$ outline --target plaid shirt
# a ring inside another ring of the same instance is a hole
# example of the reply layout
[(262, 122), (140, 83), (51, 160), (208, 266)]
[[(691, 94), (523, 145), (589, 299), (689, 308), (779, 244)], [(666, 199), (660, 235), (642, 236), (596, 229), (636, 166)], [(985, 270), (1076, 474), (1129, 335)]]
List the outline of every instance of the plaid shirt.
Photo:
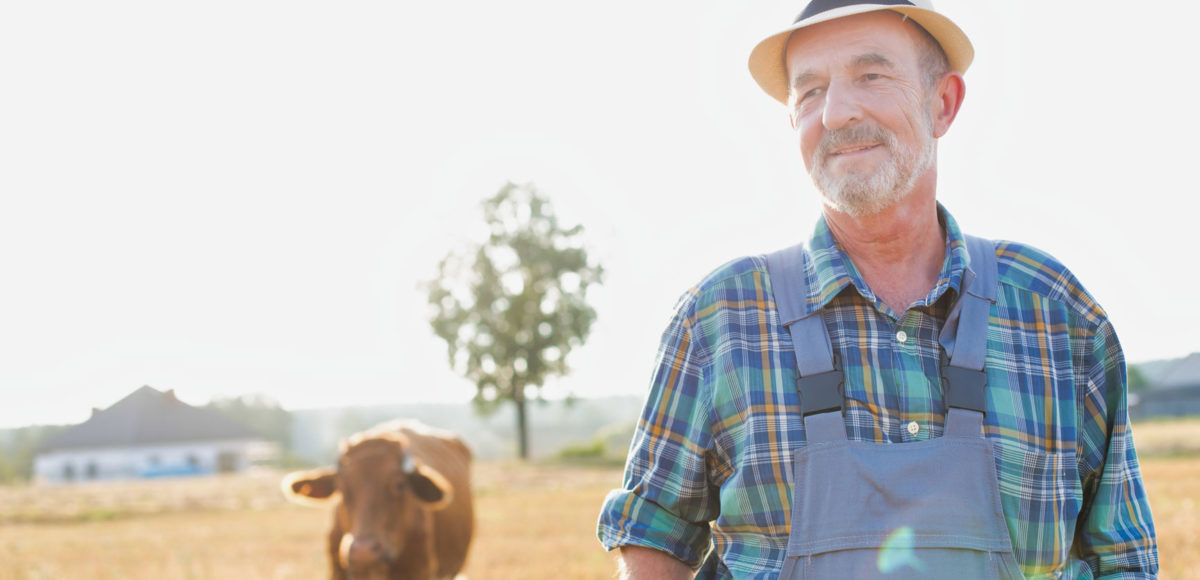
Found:
[[(790, 457), (805, 445), (790, 338), (780, 323), (763, 257), (741, 258), (718, 269), (680, 299), (674, 318), (663, 336), (649, 395), (629, 452), (623, 487), (608, 494), (599, 518), (598, 535), (607, 549), (635, 544), (662, 550), (695, 567), (706, 557), (699, 577), (776, 578), (783, 563), (788, 535), (793, 477)], [(1003, 510), (1017, 558), (1026, 576), (1151, 578), (1158, 570), (1155, 533), (1127, 418), (1125, 363), (1116, 335), (1104, 311), (1062, 264), (1033, 247), (998, 241), (999, 297), (992, 309), (988, 336), (986, 437), (992, 442)], [(809, 244), (808, 311), (820, 309), (845, 375), (845, 419), (850, 440), (898, 444), (941, 436), (945, 414), (940, 380), (938, 335), (969, 260), (964, 240), (954, 220), (938, 206), (947, 237), (946, 258), (936, 286), (900, 318), (870, 291), (821, 218)], [(906, 427), (914, 420), (920, 428), (913, 436)]]

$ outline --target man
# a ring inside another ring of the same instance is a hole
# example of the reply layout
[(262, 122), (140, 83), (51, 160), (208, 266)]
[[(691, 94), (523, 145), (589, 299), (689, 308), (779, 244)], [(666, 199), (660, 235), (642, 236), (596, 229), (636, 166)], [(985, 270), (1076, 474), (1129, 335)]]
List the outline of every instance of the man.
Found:
[(609, 493), (600, 516), (598, 535), (609, 550), (618, 548), (624, 578), (705, 578), (942, 577), (955, 578), (1150, 578), (1158, 572), (1154, 531), (1127, 419), (1124, 359), (1108, 317), (1063, 264), (1027, 245), (967, 238), (936, 197), (936, 141), (949, 130), (961, 105), (973, 49), (961, 30), (926, 2), (813, 0), (792, 26), (757, 45), (750, 59), (751, 74), (769, 95), (786, 104), (804, 162), (824, 200), (824, 213), (806, 247), (730, 262), (683, 295), (663, 340), (648, 399), (631, 447), (622, 489)]

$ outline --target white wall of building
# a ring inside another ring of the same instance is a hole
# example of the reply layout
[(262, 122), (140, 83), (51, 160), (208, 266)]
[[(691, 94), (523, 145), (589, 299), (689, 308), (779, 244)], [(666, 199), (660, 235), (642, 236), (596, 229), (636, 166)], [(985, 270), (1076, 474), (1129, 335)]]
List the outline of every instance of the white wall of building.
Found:
[(227, 440), (219, 441), (134, 446), (119, 448), (100, 448), (56, 451), (40, 454), (34, 460), (34, 482), (53, 484), (178, 475), (198, 475), (225, 472), (242, 472), (254, 465), (272, 459), (276, 453), (276, 445), (258, 440)]

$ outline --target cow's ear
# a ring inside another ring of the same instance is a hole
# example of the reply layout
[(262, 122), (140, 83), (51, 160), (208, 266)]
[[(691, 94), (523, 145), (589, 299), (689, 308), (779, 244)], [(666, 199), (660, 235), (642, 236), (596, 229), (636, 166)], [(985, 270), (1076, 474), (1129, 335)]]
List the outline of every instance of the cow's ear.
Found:
[(419, 465), (408, 476), (410, 486), (415, 496), (429, 508), (435, 510), (441, 509), (449, 505), (453, 498), (453, 489), (447, 480), (436, 470), (426, 465)]
[(292, 473), (284, 477), (281, 487), (286, 498), (293, 502), (302, 504), (323, 503), (334, 497), (337, 492), (336, 472), (331, 467)]

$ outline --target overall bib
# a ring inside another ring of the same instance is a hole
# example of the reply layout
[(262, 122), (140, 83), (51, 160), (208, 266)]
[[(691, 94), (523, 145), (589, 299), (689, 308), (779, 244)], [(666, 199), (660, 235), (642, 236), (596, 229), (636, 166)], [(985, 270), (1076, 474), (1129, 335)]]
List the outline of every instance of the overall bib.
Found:
[(961, 296), (951, 310), (938, 340), (943, 348), (941, 371), (947, 413), (943, 437), (901, 444), (882, 444), (848, 440), (843, 418), (842, 370), (835, 368), (830, 339), (819, 310), (806, 315), (803, 302), (806, 292), (803, 249), (798, 246), (768, 255), (767, 262), (781, 319), (791, 335), (798, 368), (798, 386), (807, 445), (793, 456), (794, 482), (789, 537), (781, 580), (841, 578), (941, 578), (1022, 579), (1002, 512), (992, 447), (981, 431), (986, 404), (986, 338), (990, 305), (996, 300), (997, 276), (994, 246), (989, 241), (967, 236), (972, 269), (964, 273)]

